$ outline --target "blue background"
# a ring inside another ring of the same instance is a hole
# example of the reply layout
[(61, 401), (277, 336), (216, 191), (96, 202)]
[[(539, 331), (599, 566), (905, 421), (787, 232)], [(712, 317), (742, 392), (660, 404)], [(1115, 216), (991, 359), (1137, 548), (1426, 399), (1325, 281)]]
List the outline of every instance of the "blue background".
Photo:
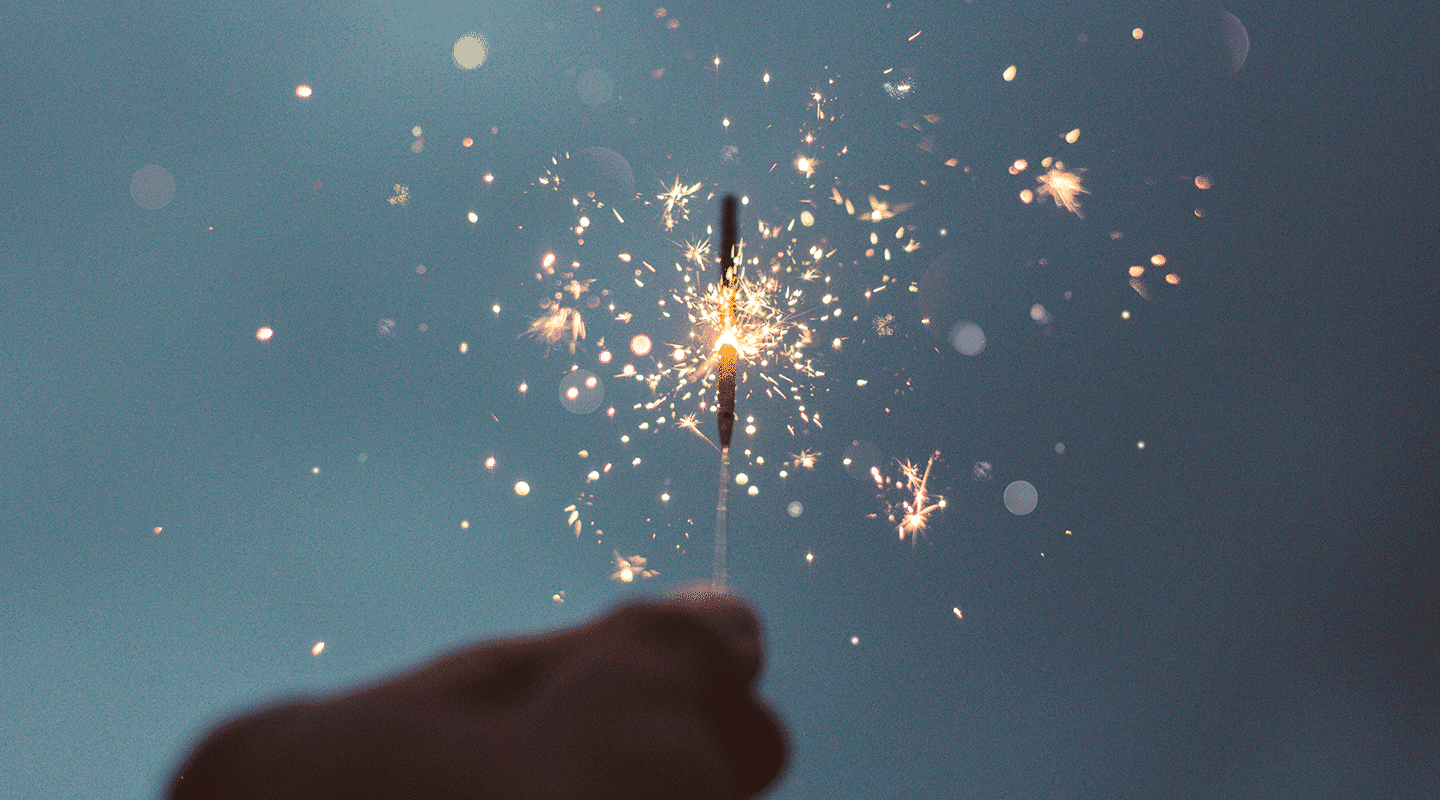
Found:
[[(600, 318), (575, 357), (520, 337), (545, 290), (531, 276), (542, 252), (632, 252), (665, 270), (717, 212), (709, 191), (754, 194), (746, 218), (789, 219), (811, 198), (857, 319), (840, 354), (818, 345), (827, 376), (810, 382), (826, 427), (794, 425), (793, 407), (754, 396), (757, 496), (731, 492), (731, 576), (767, 621), (771, 658), (764, 688), (793, 731), (797, 758), (775, 798), (1437, 797), (1436, 290), (1435, 5), (1253, 3), (1230, 6), (1249, 31), (1250, 59), (1233, 77), (1205, 70), (1203, 7), (1162, 4), (981, 2), (675, 6), (445, 3), (215, 4), (44, 4), (6, 12), (0, 35), (0, 208), (0, 797), (155, 797), (194, 738), (228, 713), (275, 696), (352, 685), (480, 637), (555, 627), (707, 575), (715, 453), (685, 431), (636, 433), (643, 387), (606, 376), (617, 419), (567, 414), (554, 387), (573, 362), (594, 369), (598, 334), (620, 354), (632, 329)], [(839, 455), (856, 438), (909, 460), (941, 451), (934, 486), (949, 502), (916, 545), (895, 541), (870, 484), (843, 471)], [(568, 196), (533, 184), (552, 156), (595, 146), (624, 154), (640, 187), (623, 227), (597, 220), (589, 251), (575, 245)], [(1085, 169), (1085, 219), (1016, 198), (1048, 154)], [(857, 202), (882, 182), (915, 208), (874, 227), (843, 216), (827, 198), (837, 180)], [(653, 196), (678, 174), (707, 184), (685, 226), (661, 231)], [(585, 487), (582, 448), (618, 466), (594, 491), (585, 535), (572, 535), (562, 510)], [(167, 168), (179, 186), (168, 206), (148, 212), (129, 198), (131, 174), (149, 163)], [(1125, 268), (1159, 251), (1183, 280), (1145, 301), (1126, 284)], [(889, 263), (863, 256), (866, 233), (908, 222), (924, 246)], [(947, 321), (964, 316), (985, 326), (987, 351), (964, 359), (946, 341)], [(489, 37), (489, 60), (469, 73), (451, 64), (450, 45), (471, 29)], [(610, 581), (612, 550), (647, 556), (661, 575), (632, 585)], [(1006, 512), (1000, 493), (1017, 478), (1039, 487), (1040, 507), (1024, 518)], [(577, 97), (577, 76), (592, 68), (615, 79), (615, 97), (594, 107)], [(805, 129), (820, 131), (813, 190), (791, 166)], [(779, 480), (774, 467), (801, 447), (822, 451), (820, 465)], [(936, 113), (933, 154), (896, 122)], [(665, 341), (684, 334), (650, 308), (632, 326)], [(891, 66), (914, 77), (914, 94), (894, 101), (880, 88)], [(950, 277), (936, 291), (908, 292), (942, 258)], [(884, 273), (899, 280), (867, 305), (854, 298)], [(808, 97), (818, 88), (838, 118), (817, 122)], [(602, 282), (643, 298), (623, 273), (597, 273)], [(894, 337), (878, 336), (869, 318), (894, 313)], [(413, 188), (408, 208), (386, 203), (396, 183)]]

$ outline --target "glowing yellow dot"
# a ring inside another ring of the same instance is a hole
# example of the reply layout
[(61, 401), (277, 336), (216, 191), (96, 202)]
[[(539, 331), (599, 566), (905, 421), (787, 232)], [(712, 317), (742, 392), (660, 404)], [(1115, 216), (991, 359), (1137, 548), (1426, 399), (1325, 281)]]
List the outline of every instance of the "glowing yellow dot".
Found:
[(630, 349), (634, 355), (643, 357), (649, 353), (652, 347), (652, 342), (650, 338), (642, 333), (633, 337), (630, 344)]
[(1174, 273), (1170, 273), (1165, 276), (1165, 280), (1167, 284), (1175, 285), (1180, 283), (1180, 276)]
[(474, 140), (470, 137), (466, 137), (462, 139), (462, 147), (468, 148), (473, 146)]
[(1213, 186), (1213, 178), (1209, 175), (1203, 174), (1201, 175), (1197, 175), (1194, 181), (1195, 186), (1201, 190), (1210, 190)]
[(1128, 274), (1132, 277), (1140, 277), (1144, 274), (1145, 268), (1139, 265), (1133, 265), (1128, 269)]
[(514, 491), (516, 495), (523, 497), (529, 494), (530, 490), (530, 487), (528, 483), (524, 481), (519, 481), (514, 486)]
[(468, 530), (470, 524), (468, 520), (462, 520), (459, 526), (463, 529)]
[(1145, 449), (1146, 443), (1142, 440), (1136, 442), (1137, 449)]
[(748, 475), (744, 473), (737, 473), (734, 479), (737, 485), (746, 485), (749, 480)]
[(1003, 79), (1008, 82), (1013, 80), (1016, 75), (1016, 66), (1012, 65), (1006, 68), (1002, 74)]
[(314, 90), (308, 85), (302, 84), (296, 86), (295, 91), (296, 96), (302, 98), (310, 98)]
[(477, 68), (483, 64), (488, 54), (488, 42), (482, 34), (476, 32), (472, 32), (458, 38), (452, 48), (452, 59), (458, 68), (468, 70)]
[(813, 563), (814, 559), (814, 555), (813, 552), (807, 552), (805, 558), (808, 563)]
[(257, 330), (255, 335), (258, 341), (269, 341), (273, 336), (273, 329), (269, 327), (262, 327)]
[(1150, 261), (1153, 266), (1164, 266), (1167, 262), (1166, 257), (1162, 254), (1153, 254)]
[(467, 215), (468, 221), (473, 224), (478, 221), (478, 215), (475, 211), (470, 211)]
[(1144, 35), (1144, 32), (1142, 28), (1136, 27), (1131, 32), (1132, 38), (1136, 40), (1142, 39)]
[(1121, 313), (1121, 318), (1125, 320), (1129, 320), (1132, 314), (1127, 310), (1123, 310)]
[(803, 156), (796, 158), (795, 165), (796, 169), (801, 172), (809, 172), (812, 168), (812, 163), (809, 158)]
[(319, 656), (323, 651), (325, 647), (325, 643), (322, 641), (318, 641), (312, 646), (311, 650), (312, 656)]
[(849, 641), (852, 646), (858, 646), (860, 640), (858, 636), (852, 636)]

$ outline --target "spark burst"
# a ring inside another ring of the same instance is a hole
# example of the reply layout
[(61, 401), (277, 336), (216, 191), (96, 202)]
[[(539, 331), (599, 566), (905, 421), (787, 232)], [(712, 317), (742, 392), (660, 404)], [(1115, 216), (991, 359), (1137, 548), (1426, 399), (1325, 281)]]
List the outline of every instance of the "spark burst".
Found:
[(665, 231), (673, 230), (678, 221), (685, 221), (689, 219), (689, 203), (703, 187), (703, 183), (697, 183), (690, 185), (683, 184), (678, 175), (671, 186), (667, 187), (657, 198), (662, 204), (661, 218)]
[[(903, 541), (909, 536), (912, 543), (927, 529), (932, 515), (946, 507), (946, 499), (942, 496), (931, 492), (928, 485), (932, 470), (940, 454), (936, 450), (922, 468), (920, 464), (906, 460), (897, 462), (901, 477), (892, 479), (883, 476), (878, 466), (873, 466), (870, 472), (884, 504), (887, 522), (895, 527), (899, 539)], [(900, 494), (900, 499), (894, 502), (886, 498), (891, 494)]]
[[(805, 308), (806, 290), (782, 285), (776, 274), (741, 275), (735, 284), (733, 296), (735, 316), (732, 328), (726, 325), (733, 297), (717, 284), (702, 288), (687, 274), (684, 289), (673, 292), (672, 299), (686, 308), (691, 328), (684, 344), (672, 345), (653, 362), (653, 371), (635, 377), (645, 381), (656, 395), (643, 409), (664, 409), (680, 427), (690, 427), (682, 422), (692, 402), (701, 411), (706, 410), (706, 391), (715, 382), (719, 337), (729, 332), (744, 367), (740, 380), (754, 374), (767, 397), (784, 398), (795, 403), (802, 421), (820, 425), (818, 416), (804, 407), (809, 386), (804, 378), (825, 376), (808, 351), (814, 340), (815, 315)], [(680, 412), (681, 403), (686, 405), (687, 411)]]
[(612, 551), (614, 572), (609, 579), (627, 583), (632, 582), (637, 578), (648, 579), (659, 575), (658, 571), (647, 568), (647, 560), (644, 556), (635, 555), (628, 557), (622, 557), (618, 551)]
[(1038, 196), (1049, 196), (1057, 207), (1063, 207), (1082, 219), (1081, 204), (1077, 195), (1091, 193), (1083, 187), (1081, 177), (1085, 170), (1066, 171), (1064, 163), (1057, 161), (1047, 171), (1036, 177), (1039, 187), (1036, 191)]

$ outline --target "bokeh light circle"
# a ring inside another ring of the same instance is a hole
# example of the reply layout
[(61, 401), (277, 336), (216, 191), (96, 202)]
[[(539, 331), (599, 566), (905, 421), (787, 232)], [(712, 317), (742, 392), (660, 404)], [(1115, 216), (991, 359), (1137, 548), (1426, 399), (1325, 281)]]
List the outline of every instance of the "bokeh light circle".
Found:
[(133, 201), (141, 207), (152, 211), (161, 209), (170, 203), (176, 192), (176, 183), (172, 174), (164, 167), (152, 164), (142, 167), (132, 175), (129, 190)]
[(1009, 484), (1004, 491), (1004, 503), (1008, 511), (1013, 514), (1019, 516), (1027, 515), (1035, 509), (1038, 503), (1038, 493), (1033, 484), (1023, 480), (1018, 480)]
[(603, 403), (605, 393), (603, 381), (594, 373), (583, 369), (576, 369), (567, 374), (561, 379), (559, 387), (559, 396), (561, 404), (572, 413), (581, 415), (593, 412)]
[(803, 513), (804, 508), (802, 503), (798, 501), (791, 501), (787, 507), (787, 514), (792, 518), (799, 518)]
[(609, 75), (601, 70), (591, 69), (582, 73), (577, 80), (577, 93), (582, 101), (588, 105), (595, 106), (603, 105), (612, 99), (615, 88), (615, 83)]
[(485, 36), (477, 32), (470, 32), (457, 39), (452, 48), (452, 57), (456, 66), (466, 70), (475, 69), (484, 63), (488, 55), (488, 42)]
[(950, 340), (953, 347), (962, 355), (971, 356), (979, 355), (984, 349), (986, 345), (986, 336), (979, 325), (968, 320), (958, 320), (951, 329)]

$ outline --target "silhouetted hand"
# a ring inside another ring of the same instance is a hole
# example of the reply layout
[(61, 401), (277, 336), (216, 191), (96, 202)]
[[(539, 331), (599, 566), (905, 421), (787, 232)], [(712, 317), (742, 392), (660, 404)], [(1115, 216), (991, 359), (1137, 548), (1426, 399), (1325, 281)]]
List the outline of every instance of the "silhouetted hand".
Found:
[(431, 798), (688, 798), (714, 800), (751, 797), (777, 779), (788, 757), (784, 732), (752, 691), (763, 657), (758, 621), (745, 603), (729, 594), (699, 591), (662, 600), (627, 604), (587, 624), (547, 635), (478, 644), (382, 683), (341, 696), (281, 704), (235, 720), (210, 736), (190, 757), (171, 786), (171, 800)]

